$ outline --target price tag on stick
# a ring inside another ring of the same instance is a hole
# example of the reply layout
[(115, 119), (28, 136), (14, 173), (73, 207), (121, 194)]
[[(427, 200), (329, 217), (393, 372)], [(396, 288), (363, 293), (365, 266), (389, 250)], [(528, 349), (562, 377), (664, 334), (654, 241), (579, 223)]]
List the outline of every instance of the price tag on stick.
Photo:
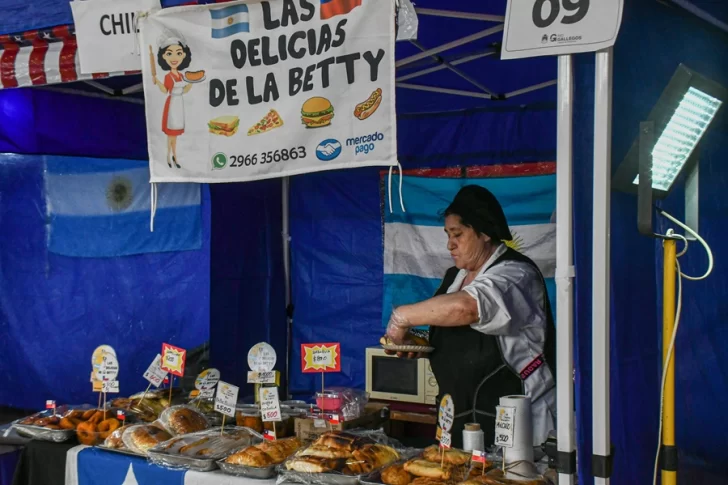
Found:
[(495, 435), (495, 445), (506, 448), (512, 448), (514, 445), (513, 441), (514, 437), (515, 416), (516, 408), (514, 407), (496, 406), (496, 412)]
[(450, 433), (445, 431), (443, 431), (442, 433), (441, 431), (440, 442), (440, 447), (444, 449), (450, 449), (452, 445), (452, 437)]
[(119, 393), (119, 381), (114, 380), (112, 381), (103, 381), (102, 386), (102, 392), (105, 393)]
[(262, 420), (265, 422), (274, 422), (281, 421), (281, 414), (278, 391), (278, 388), (274, 387), (265, 387), (261, 389), (261, 406)]
[(157, 354), (155, 358), (146, 371), (143, 376), (150, 384), (158, 388), (162, 383), (167, 375), (167, 371), (163, 370), (161, 367), (162, 358), (160, 354)]
[(176, 347), (166, 343), (163, 343), (162, 350), (162, 363), (161, 368), (175, 376), (182, 377), (184, 376), (184, 372), (186, 357), (186, 350), (181, 348)]
[(253, 346), (250, 350), (248, 356), (248, 361), (249, 367), (252, 371), (265, 372), (272, 371), (277, 361), (277, 356), (273, 347), (265, 342), (261, 342)]
[(219, 412), (227, 416), (235, 417), (239, 389), (238, 387), (220, 380), (217, 386), (217, 391), (215, 399), (215, 411)]

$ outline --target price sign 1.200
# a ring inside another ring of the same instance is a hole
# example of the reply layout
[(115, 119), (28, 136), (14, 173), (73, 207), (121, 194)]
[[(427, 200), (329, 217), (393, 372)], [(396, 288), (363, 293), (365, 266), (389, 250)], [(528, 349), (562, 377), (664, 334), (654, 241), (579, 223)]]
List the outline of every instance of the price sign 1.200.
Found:
[(577, 23), (585, 18), (589, 10), (590, 4), (590, 0), (536, 0), (533, 7), (532, 14), (532, 19), (535, 26), (539, 28), (547, 28), (554, 24), (561, 14), (561, 8), (570, 14), (562, 16), (560, 23), (565, 25), (569, 25)]

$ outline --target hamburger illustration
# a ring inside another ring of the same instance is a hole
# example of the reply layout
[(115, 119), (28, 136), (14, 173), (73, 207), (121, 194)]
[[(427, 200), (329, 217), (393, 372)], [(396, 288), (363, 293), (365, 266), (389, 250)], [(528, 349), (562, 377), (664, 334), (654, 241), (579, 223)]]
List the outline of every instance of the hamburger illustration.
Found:
[(302, 118), (302, 122), (309, 128), (316, 128), (330, 125), (334, 115), (334, 109), (331, 103), (328, 99), (321, 97), (312, 97), (303, 104), (301, 112)]

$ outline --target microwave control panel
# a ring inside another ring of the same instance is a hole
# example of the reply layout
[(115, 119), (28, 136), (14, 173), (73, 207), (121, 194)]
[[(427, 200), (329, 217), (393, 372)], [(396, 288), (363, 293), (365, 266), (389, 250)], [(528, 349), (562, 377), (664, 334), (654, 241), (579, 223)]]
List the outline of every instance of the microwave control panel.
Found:
[(427, 361), (425, 375), (425, 403), (434, 405), (437, 404), (437, 397), (439, 393), (439, 387), (437, 381), (433, 372), (430, 364), (428, 359)]

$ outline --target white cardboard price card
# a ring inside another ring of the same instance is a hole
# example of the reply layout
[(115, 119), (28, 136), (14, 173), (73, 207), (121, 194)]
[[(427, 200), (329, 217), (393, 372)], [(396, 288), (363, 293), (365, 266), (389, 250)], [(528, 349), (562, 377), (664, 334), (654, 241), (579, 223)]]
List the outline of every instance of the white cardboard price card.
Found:
[(277, 361), (277, 356), (273, 347), (265, 342), (261, 342), (253, 346), (250, 350), (248, 356), (248, 360), (249, 368), (253, 371), (263, 372), (272, 371)]
[(276, 371), (264, 371), (260, 372), (254, 371), (249, 371), (247, 375), (247, 382), (257, 384), (276, 384), (277, 380)]
[(220, 380), (217, 386), (217, 392), (215, 400), (215, 411), (217, 411), (231, 417), (235, 417), (236, 408), (239, 389), (238, 387)]
[(438, 421), (439, 425), (443, 432), (449, 432), (452, 428), (454, 420), (454, 403), (452, 398), (449, 394), (445, 394), (441, 400), (438, 412)]
[(200, 373), (196, 379), (195, 384), (196, 389), (200, 391), (213, 390), (217, 384), (220, 379), (220, 371), (214, 368), (210, 368), (205, 370)]
[(441, 434), (440, 439), (440, 447), (446, 449), (450, 449), (452, 445), (452, 437), (450, 433), (445, 431), (444, 430)]
[(513, 441), (514, 437), (515, 415), (516, 408), (512, 407), (496, 406), (496, 413), (495, 436), (495, 445), (507, 448), (512, 448), (514, 445)]
[(146, 380), (156, 387), (159, 387), (162, 383), (167, 375), (167, 372), (161, 369), (161, 355), (157, 353), (157, 355), (146, 371), (143, 376)]
[(116, 379), (119, 373), (119, 365), (116, 356), (111, 354), (105, 354), (102, 358), (102, 362), (99, 368), (97, 375), (98, 380), (103, 381), (111, 381)]
[(501, 59), (512, 59), (552, 55), (562, 55), (597, 51), (614, 45), (621, 25), (624, 0), (595, 1), (585, 0), (509, 0), (506, 13)]
[(103, 381), (102, 386), (102, 392), (107, 393), (119, 393), (119, 382), (115, 380), (110, 380), (112, 381)]
[(262, 420), (265, 422), (281, 421), (281, 415), (278, 391), (277, 387), (265, 387), (260, 390)]

